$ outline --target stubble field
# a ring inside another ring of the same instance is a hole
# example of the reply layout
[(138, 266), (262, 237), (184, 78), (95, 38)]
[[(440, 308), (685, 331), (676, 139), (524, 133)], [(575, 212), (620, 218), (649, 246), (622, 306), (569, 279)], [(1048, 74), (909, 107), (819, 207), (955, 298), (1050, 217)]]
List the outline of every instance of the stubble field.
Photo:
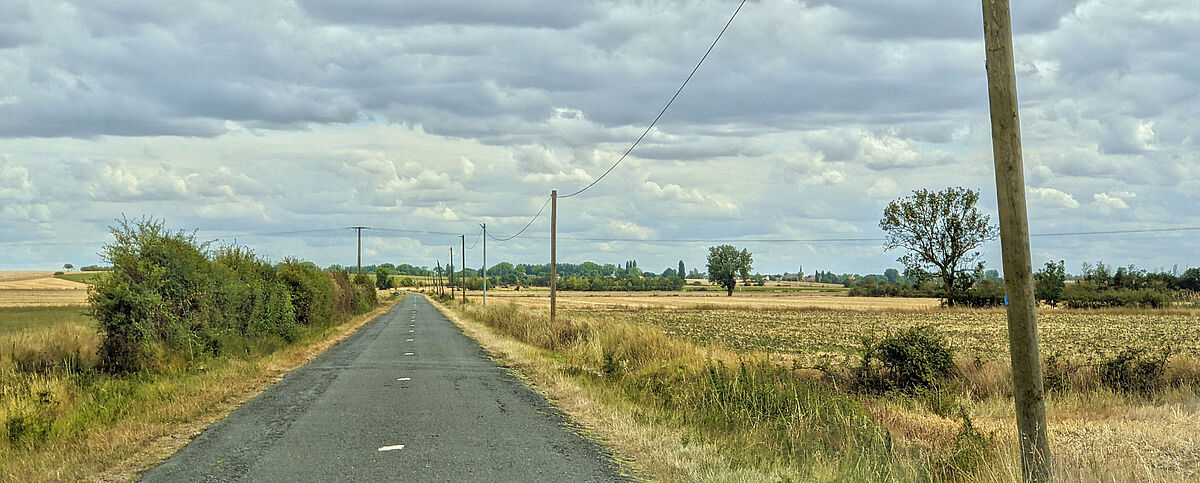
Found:
[(54, 272), (44, 271), (0, 271), (0, 307), (34, 307), (79, 306), (86, 305), (87, 291), (88, 284), (54, 277)]
[[(701, 345), (730, 349), (747, 354), (761, 354), (819, 377), (816, 366), (849, 368), (857, 362), (864, 337), (881, 337), (915, 326), (932, 326), (942, 332), (957, 354), (967, 388), (958, 402), (979, 427), (998, 438), (1004, 472), (1019, 476), (1019, 469), (1010, 465), (1017, 460), (1008, 365), (1007, 325), (1004, 310), (945, 310), (933, 299), (851, 298), (841, 294), (799, 293), (783, 294), (739, 293), (732, 297), (708, 293), (617, 293), (559, 292), (560, 318), (598, 324), (628, 322), (660, 328), (666, 333)], [(1141, 348), (1153, 352), (1169, 349), (1174, 355), (1167, 373), (1181, 383), (1149, 397), (1114, 393), (1092, 379), (1065, 391), (1047, 394), (1048, 423), (1059, 476), (1069, 480), (1110, 480), (1193, 481), (1200, 476), (1200, 446), (1193, 436), (1200, 433), (1200, 398), (1195, 379), (1200, 353), (1200, 310), (1072, 311), (1048, 308), (1040, 311), (1038, 320), (1043, 358), (1053, 355), (1087, 368), (1127, 348)], [(864, 406), (898, 439), (917, 446), (937, 446), (951, 439), (961, 423), (957, 412), (937, 414), (923, 398), (864, 396)], [(534, 310), (548, 309), (548, 293), (489, 291), (490, 303), (510, 303)], [(478, 291), (469, 295), (478, 303)]]

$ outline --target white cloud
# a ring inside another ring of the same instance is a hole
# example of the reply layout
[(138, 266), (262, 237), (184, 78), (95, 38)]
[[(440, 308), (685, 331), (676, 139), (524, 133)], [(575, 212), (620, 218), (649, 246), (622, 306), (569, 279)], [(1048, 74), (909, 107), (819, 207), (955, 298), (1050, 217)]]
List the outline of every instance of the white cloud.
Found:
[(1057, 189), (1045, 187), (1027, 187), (1027, 194), (1028, 198), (1032, 204), (1050, 208), (1076, 208), (1080, 206), (1079, 202), (1070, 194)]
[(869, 187), (867, 188), (866, 193), (873, 198), (880, 198), (889, 199), (894, 198), (900, 193), (900, 189), (897, 183), (889, 178), (884, 177), (879, 179)]
[[(730, 13), (730, 5), (717, 1), (576, 3), (464, 1), (451, 5), (353, 0), (332, 8), (313, 2), (124, 5), (62, 0), (0, 5), (0, 185), (2, 241), (105, 238), (105, 225), (122, 213), (157, 215), (180, 227), (246, 232), (366, 225), (473, 233), (482, 219), (504, 235), (523, 227), (551, 190), (574, 191), (604, 172), (640, 135)], [(925, 0), (901, 7), (883, 0), (853, 2), (766, 0), (749, 3), (676, 102), (625, 161), (596, 187), (561, 204), (563, 235), (687, 238), (874, 236), (883, 204), (910, 189), (961, 186), (980, 189), (989, 212), (995, 198), (978, 7), (950, 0)], [(1200, 132), (1200, 72), (1188, 59), (1200, 58), (1200, 12), (1192, 2), (1075, 0), (1027, 6), (1014, 13), (1029, 201), (1039, 226), (1070, 230), (1199, 224)], [(875, 245), (791, 247), (754, 247), (762, 269), (817, 263), (836, 271), (878, 271), (896, 258)], [(1154, 251), (1108, 239), (1068, 247), (1063, 240), (1039, 239), (1038, 254), (1171, 265), (1189, 248), (1180, 238), (1150, 238)], [(263, 252), (307, 257), (319, 263), (346, 263), (345, 234), (254, 239)], [(702, 247), (623, 243), (572, 244), (571, 257), (598, 258), (634, 253), (647, 267), (704, 252)], [(417, 259), (442, 256), (446, 238), (382, 236), (374, 256)], [(0, 255), (0, 266), (44, 264), (73, 249), (79, 258), (94, 257), (95, 247), (51, 246)], [(515, 261), (544, 262), (544, 242), (516, 238), (497, 250)], [(529, 229), (544, 235), (544, 218)]]
[(1111, 195), (1107, 193), (1095, 193), (1093, 196), (1094, 202), (1102, 213), (1110, 214), (1118, 210), (1124, 210), (1129, 209), (1129, 206), (1124, 199), (1118, 196)]

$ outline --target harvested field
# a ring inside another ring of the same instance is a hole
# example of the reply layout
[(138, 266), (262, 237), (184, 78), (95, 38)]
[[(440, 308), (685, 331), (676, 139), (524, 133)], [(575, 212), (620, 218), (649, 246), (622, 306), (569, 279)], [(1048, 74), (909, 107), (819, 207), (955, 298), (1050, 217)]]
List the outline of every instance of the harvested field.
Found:
[[(732, 297), (725, 296), (724, 292), (573, 292), (559, 291), (558, 296), (559, 307), (563, 309), (595, 310), (664, 309), (687, 309), (706, 308), (736, 310), (789, 309), (817, 309), (871, 311), (921, 311), (938, 307), (940, 303), (939, 299), (919, 298), (850, 297), (843, 292), (810, 291), (782, 293), (757, 292), (737, 293)], [(548, 307), (548, 291), (528, 291), (490, 290), (487, 296), (529, 307)], [(479, 290), (468, 293), (472, 300), (480, 296)]]
[[(826, 310), (819, 304), (827, 302), (854, 302), (850, 297), (791, 294), (785, 297), (744, 295), (732, 297), (676, 296), (672, 293), (633, 295), (628, 294), (560, 293), (560, 318), (602, 325), (629, 322), (662, 328), (667, 334), (705, 345), (749, 353), (766, 353), (773, 360), (810, 367), (825, 363), (844, 368), (855, 365), (863, 336), (881, 336), (913, 326), (930, 325), (941, 331), (959, 355), (960, 367), (975, 368), (965, 377), (975, 396), (960, 396), (959, 402), (978, 428), (997, 437), (999, 457), (987, 479), (1020, 480), (1009, 377), (1006, 316), (1002, 310), (931, 309), (937, 301), (928, 301), (927, 309), (893, 308)], [(1177, 355), (1168, 371), (1184, 375), (1186, 380), (1151, 397), (1115, 393), (1102, 387), (1047, 393), (1048, 426), (1057, 476), (1066, 481), (1194, 481), (1200, 477), (1200, 459), (1195, 436), (1200, 430), (1200, 397), (1192, 383), (1200, 355), (1200, 310), (1084, 311), (1045, 309), (1038, 318), (1043, 356), (1057, 355), (1089, 365), (1127, 348), (1172, 349)], [(862, 396), (867, 410), (901, 442), (922, 447), (937, 446), (951, 440), (961, 424), (956, 412), (940, 414), (922, 397)], [(497, 302), (547, 308), (546, 294), (498, 293)], [(906, 299), (868, 299), (888, 303)]]
[(0, 307), (34, 307), (77, 306), (86, 305), (88, 284), (53, 277), (54, 272), (46, 271), (0, 271)]

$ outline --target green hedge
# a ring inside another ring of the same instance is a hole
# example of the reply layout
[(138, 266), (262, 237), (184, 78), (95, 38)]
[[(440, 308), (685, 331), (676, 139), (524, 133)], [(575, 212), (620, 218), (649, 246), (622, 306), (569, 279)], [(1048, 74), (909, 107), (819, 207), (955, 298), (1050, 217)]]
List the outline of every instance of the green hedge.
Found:
[(337, 323), (355, 314), (366, 312), (378, 304), (372, 284), (353, 284), (345, 273), (322, 272), (314, 264), (288, 259), (275, 267), (245, 247), (227, 246), (211, 249), (208, 243), (198, 242), (193, 234), (167, 230), (162, 221), (145, 218), (138, 220), (121, 219), (111, 231), (115, 240), (104, 247), (100, 257), (112, 267), (111, 276), (98, 279), (89, 297), (91, 312), (98, 322), (102, 340), (99, 354), (102, 368), (111, 372), (132, 372), (152, 370), (174, 360), (190, 361), (223, 354), (232, 347), (247, 347), (251, 341), (275, 340), (284, 344), (296, 341), (303, 326), (322, 326)]

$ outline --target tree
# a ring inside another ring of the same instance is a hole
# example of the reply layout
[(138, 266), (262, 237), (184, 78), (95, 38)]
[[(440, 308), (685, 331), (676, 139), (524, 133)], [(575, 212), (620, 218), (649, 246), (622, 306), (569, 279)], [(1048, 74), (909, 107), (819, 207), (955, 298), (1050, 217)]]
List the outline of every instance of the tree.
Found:
[(1037, 299), (1043, 300), (1055, 306), (1062, 298), (1066, 280), (1064, 262), (1060, 260), (1057, 264), (1051, 261), (1047, 262), (1043, 268), (1034, 274), (1035, 284), (1035, 294)]
[(376, 287), (380, 290), (385, 290), (393, 288), (393, 283), (390, 275), (390, 271), (386, 268), (376, 268), (375, 275), (376, 273)]
[(70, 271), (74, 269), (74, 265), (69, 263), (67, 263), (63, 265), (63, 267), (66, 271)]
[(679, 277), (684, 278), (687, 273), (685, 270), (685, 265), (684, 263), (681, 259), (678, 264), (677, 273)]
[(721, 245), (709, 248), (707, 263), (708, 280), (718, 284), (726, 289), (729, 297), (736, 286), (738, 276), (746, 277), (752, 265), (752, 255), (745, 249), (739, 251), (731, 245)]
[(894, 268), (889, 268), (884, 271), (884, 275), (887, 280), (889, 284), (896, 284), (899, 278), (900, 274), (898, 270)]
[(906, 265), (906, 273), (934, 273), (940, 277), (945, 291), (946, 305), (953, 306), (961, 288), (961, 283), (954, 283), (961, 277), (967, 277), (983, 264), (971, 265), (980, 258), (979, 246), (997, 237), (998, 229), (990, 224), (990, 218), (975, 207), (980, 195), (977, 191), (959, 187), (952, 187), (938, 193), (924, 189), (914, 190), (912, 195), (892, 201), (885, 209), (879, 225), (886, 233), (885, 249), (904, 248), (909, 252), (896, 260)]

